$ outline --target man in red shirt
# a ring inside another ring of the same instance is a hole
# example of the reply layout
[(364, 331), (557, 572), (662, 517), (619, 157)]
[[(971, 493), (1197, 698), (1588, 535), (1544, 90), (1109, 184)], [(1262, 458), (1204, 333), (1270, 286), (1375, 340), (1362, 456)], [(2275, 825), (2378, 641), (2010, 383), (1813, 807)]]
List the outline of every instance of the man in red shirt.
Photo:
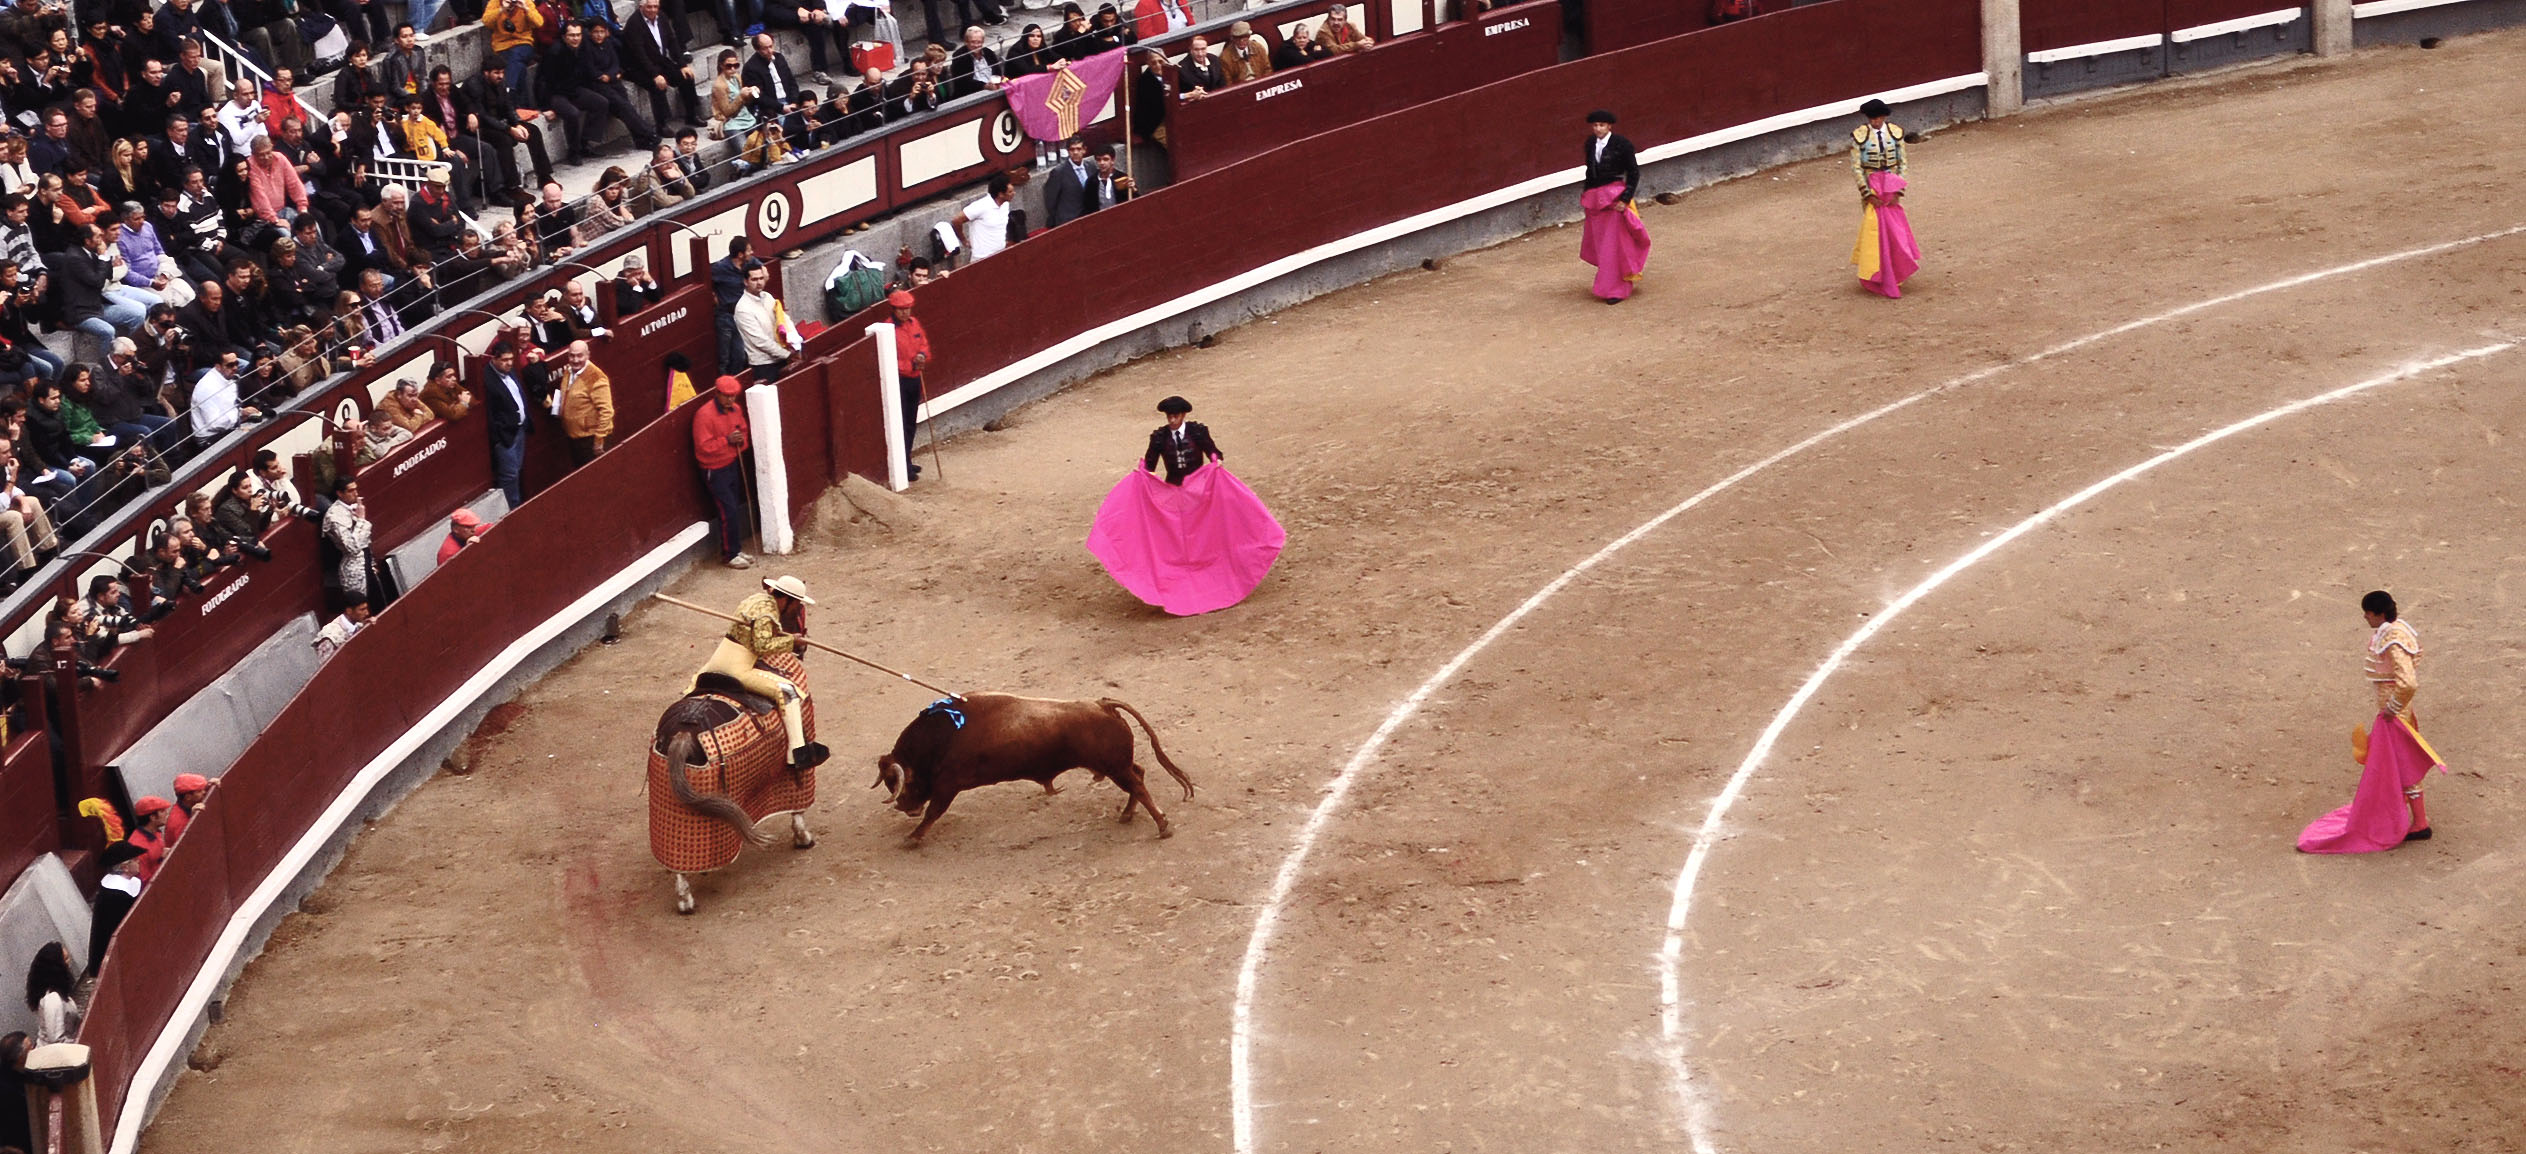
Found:
[(923, 327), (911, 314), (916, 299), (911, 292), (899, 289), (889, 294), (888, 303), (893, 307), (903, 441), (910, 478), (918, 480), (922, 467), (910, 461), (919, 407), (928, 400), (923, 378), (930, 358), (930, 342)]
[(740, 402), (742, 386), (735, 376), (720, 376), (715, 385), (711, 404), (700, 407), (694, 415), (693, 431), (695, 458), (714, 502), (716, 535), (725, 564), (734, 569), (750, 568), (753, 560), (742, 551), (749, 516), (741, 459), (750, 442), (747, 419)]
[(140, 825), (125, 840), (144, 851), (138, 862), (138, 874), (144, 885), (154, 878), (171, 846), (168, 830), (168, 813), (174, 808), (173, 803), (162, 797), (146, 796), (134, 802), (134, 813)]
[(437, 564), (444, 565), (461, 550), (478, 538), (484, 527), (480, 517), (470, 509), (460, 508), (450, 516), (450, 531), (437, 552)]
[(169, 810), (165, 843), (170, 848), (179, 843), (186, 827), (215, 784), (215, 780), (196, 773), (181, 773), (174, 776), (172, 787), (176, 794), (174, 807)]

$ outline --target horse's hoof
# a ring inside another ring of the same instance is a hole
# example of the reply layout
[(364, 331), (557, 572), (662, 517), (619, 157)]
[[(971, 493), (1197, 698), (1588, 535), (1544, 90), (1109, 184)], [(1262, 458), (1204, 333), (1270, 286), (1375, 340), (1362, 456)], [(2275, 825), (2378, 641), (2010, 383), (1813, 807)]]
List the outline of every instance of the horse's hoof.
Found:
[(1171, 827), (1168, 823), (1160, 822), (1158, 831), (1161, 839), (1171, 838), (1173, 836)]
[(793, 844), (795, 849), (802, 850), (813, 848), (816, 844), (816, 840), (812, 835), (801, 839), (794, 839)]
[(676, 912), (680, 915), (692, 915), (696, 910), (696, 902), (692, 899), (688, 897), (678, 899), (676, 906)]

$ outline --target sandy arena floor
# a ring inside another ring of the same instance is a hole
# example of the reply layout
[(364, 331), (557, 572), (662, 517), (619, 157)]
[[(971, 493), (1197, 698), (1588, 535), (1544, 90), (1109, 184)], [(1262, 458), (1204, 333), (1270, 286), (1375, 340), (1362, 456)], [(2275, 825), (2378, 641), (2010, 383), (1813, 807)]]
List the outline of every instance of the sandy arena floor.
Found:
[[(2505, 584), (2525, 555), (2513, 454), (2525, 417), (2526, 232), (2348, 267), (2526, 225), (2513, 110), (2526, 106), (2526, 33), (2239, 72), (1944, 132), (1916, 148), (1914, 215), (1930, 259), (1901, 303), (1863, 295), (1844, 264), (1856, 215), (1839, 158), (1737, 181), (1646, 212), (1658, 245), (1641, 297), (1616, 310), (1594, 303), (1565, 229), (1366, 286), (1102, 377), (946, 447), (945, 479), (827, 527), (789, 564), (823, 600), (817, 635), (961, 686), (1133, 702), (1202, 787), (1169, 841), (1115, 822), (1111, 786), (970, 793), (916, 851), (866, 775), (925, 697), (827, 658), (816, 667), (830, 766), (814, 850), (757, 852), (701, 886), (702, 913), (679, 919), (646, 846), (639, 784), (651, 722), (706, 651), (706, 624), (659, 606), (526, 696), (477, 742), (476, 773), (439, 779), (381, 822), (247, 975), (144, 1144), (151, 1151), (825, 1151), (1171, 1154), (1232, 1148), (1231, 1027), (1239, 965), (1282, 863), (1315, 830), (1254, 988), (1250, 1110), (1255, 1151), (1920, 1151), (2501, 1151), (2524, 1147), (2526, 841), (2519, 837), (2520, 627)], [(1279, 570), (1246, 605), (1187, 621), (1138, 606), (1079, 548), (1093, 509), (1179, 391), (1291, 531)], [(2351, 793), (2346, 731), (2367, 718), (2358, 594), (2393, 588), (2429, 647), (2419, 709), (2456, 770), (2432, 788), (2437, 840), (2358, 860), (2296, 855), (2294, 831)], [(2482, 355), (2273, 420), (2135, 475), (1958, 571), (1886, 624), (1804, 700), (1715, 826), (1672, 957), (1672, 1039), (1663, 996), (1670, 904), (1697, 833), (1759, 736), (1843, 640), (1940, 569), (2081, 489), (2229, 423), (2466, 349)], [(1347, 777), (1342, 803), (1307, 819), (1374, 730), (1441, 666), (1570, 567), (1685, 499), (1842, 421), (1946, 384), (1729, 485), (1583, 573), (1477, 653)], [(710, 569), (674, 591), (732, 604), (756, 576)]]

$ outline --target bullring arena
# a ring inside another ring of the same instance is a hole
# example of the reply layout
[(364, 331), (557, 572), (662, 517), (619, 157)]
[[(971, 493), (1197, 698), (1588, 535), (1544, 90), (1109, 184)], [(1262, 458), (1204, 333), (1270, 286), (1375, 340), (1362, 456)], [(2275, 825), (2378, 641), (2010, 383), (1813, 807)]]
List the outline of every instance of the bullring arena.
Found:
[[(762, 849), (700, 882), (700, 914), (679, 919), (646, 848), (639, 783), (651, 718), (706, 654), (710, 624), (654, 604), (501, 713), (471, 743), (471, 774), (436, 779), (372, 827), (239, 982), (142, 1144), (149, 1151), (1214, 1150), (2518, 1150), (2521, 857), (2509, 569), (2526, 333), (2526, 167), (2513, 145), (2526, 35), (2504, 32), (2175, 81), (1935, 132), (1911, 158), (1926, 270), (1892, 303), (1852, 284), (1846, 161), (1799, 162), (1642, 208), (1657, 247), (1634, 301), (1600, 307), (1561, 228), (1372, 282), (1106, 374), (943, 445), (943, 475), (896, 497), (862, 484), (826, 498), (786, 569), (820, 594), (814, 635), (957, 687), (1130, 701), (1201, 786), (1168, 841), (1115, 821), (1111, 785), (969, 794), (917, 850), (862, 777), (929, 695), (825, 657), (814, 662), (828, 766), (812, 850)], [(1169, 393), (1184, 393), (1290, 532), (1278, 569), (1244, 605), (1175, 620), (1115, 589), (1078, 543)], [(2427, 642), (2422, 711), (2453, 770), (2432, 787), (2438, 839), (2359, 858), (2292, 853), (2298, 827), (2349, 796), (2363, 590), (2393, 589)], [(670, 591), (731, 605), (762, 575), (702, 566)]]

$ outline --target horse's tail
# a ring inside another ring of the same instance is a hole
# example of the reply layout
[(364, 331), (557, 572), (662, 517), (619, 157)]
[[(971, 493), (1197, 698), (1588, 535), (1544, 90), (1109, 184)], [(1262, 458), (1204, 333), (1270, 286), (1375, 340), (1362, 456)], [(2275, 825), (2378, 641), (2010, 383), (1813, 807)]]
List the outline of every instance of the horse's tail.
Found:
[(736, 802), (721, 794), (697, 794), (689, 783), (687, 766), (705, 763), (698, 737), (690, 731), (679, 731), (668, 739), (665, 750), (672, 793), (678, 802), (704, 815), (727, 825), (754, 848), (763, 848), (772, 844), (772, 838), (758, 829), (756, 824)]
[(1154, 756), (1161, 765), (1182, 787), (1184, 800), (1190, 801), (1195, 795), (1194, 782), (1165, 754), (1153, 728), (1139, 712), (1128, 704), (1117, 699), (1101, 698), (1097, 703), (1110, 712), (1119, 711), (1137, 721), (1150, 742)]

